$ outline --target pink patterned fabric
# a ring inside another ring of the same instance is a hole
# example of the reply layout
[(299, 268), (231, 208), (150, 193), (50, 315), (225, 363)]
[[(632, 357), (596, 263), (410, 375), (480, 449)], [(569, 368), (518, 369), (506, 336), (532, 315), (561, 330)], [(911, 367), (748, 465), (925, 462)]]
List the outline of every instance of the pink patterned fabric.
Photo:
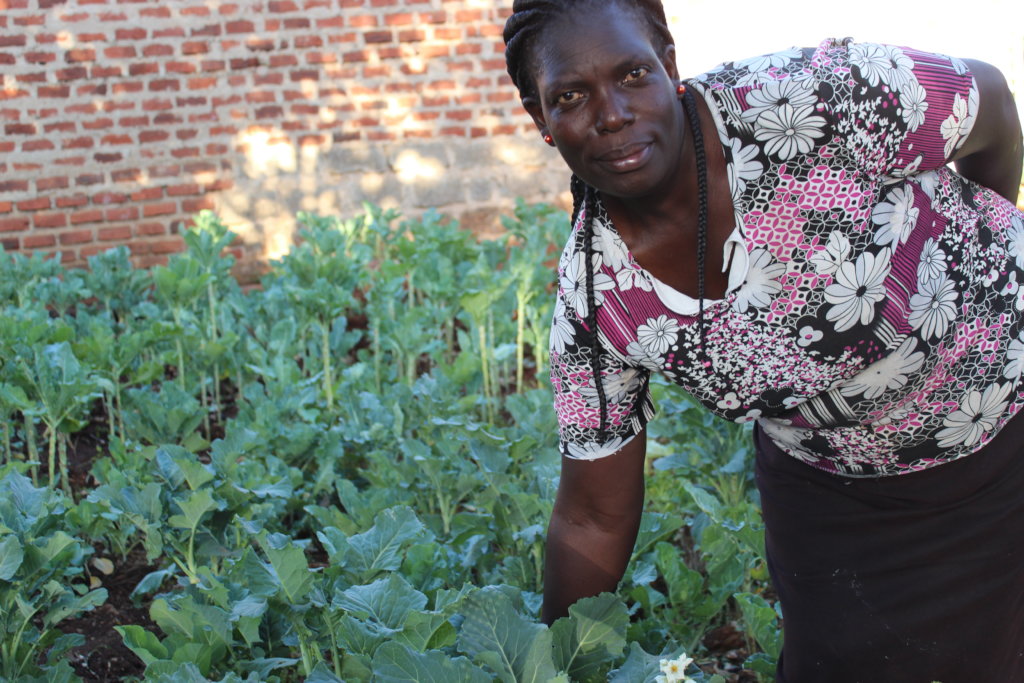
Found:
[[(726, 160), (737, 222), (747, 254), (746, 279), (721, 300), (705, 302), (705, 344), (703, 350), (694, 315), (655, 293), (655, 281), (629, 254), (599, 202), (595, 211), (594, 263), (585, 264), (581, 216), (559, 262), (560, 287), (551, 335), (552, 378), (563, 454), (577, 459), (611, 455), (642, 428), (655, 412), (647, 389), (651, 372), (661, 373), (722, 417), (739, 422), (754, 420), (783, 451), (818, 468), (850, 476), (883, 476), (923, 469), (965, 456), (983, 447), (1024, 403), (1024, 286), (1024, 216), (1004, 198), (957, 175), (944, 165), (971, 131), (979, 100), (972, 76), (960, 60), (899, 47), (828, 40), (816, 49), (796, 49), (723, 65), (688, 83), (712, 108)], [(586, 325), (586, 267), (593, 269), (607, 414), (604, 438), (599, 440), (600, 414), (591, 363), (592, 337)]]

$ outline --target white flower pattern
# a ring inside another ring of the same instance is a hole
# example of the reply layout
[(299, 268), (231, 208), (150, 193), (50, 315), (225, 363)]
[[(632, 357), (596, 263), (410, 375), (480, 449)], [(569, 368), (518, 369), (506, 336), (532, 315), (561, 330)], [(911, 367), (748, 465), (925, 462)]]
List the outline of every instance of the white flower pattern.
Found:
[[(882, 476), (922, 469), (964, 456), (983, 446), (1008, 416), (1024, 406), (1024, 214), (967, 184), (944, 164), (970, 133), (978, 112), (977, 89), (965, 63), (904, 48), (826, 40), (817, 50), (795, 50), (724, 65), (691, 82), (692, 92), (710, 105), (724, 156), (741, 252), (726, 251), (729, 290), (708, 292), (702, 305), (680, 293), (672, 300), (623, 244), (600, 198), (593, 203), (594, 262), (585, 264), (586, 215), (580, 217), (560, 264), (559, 295), (552, 321), (550, 366), (563, 453), (569, 457), (604, 457), (638, 434), (655, 413), (649, 386), (654, 373), (684, 387), (701, 403), (729, 421), (758, 423), (785, 452), (818, 468), (854, 476)], [(597, 303), (598, 336), (589, 327), (590, 301)], [(588, 296), (585, 265), (593, 266), (593, 290)], [(593, 379), (600, 364), (600, 389)]]

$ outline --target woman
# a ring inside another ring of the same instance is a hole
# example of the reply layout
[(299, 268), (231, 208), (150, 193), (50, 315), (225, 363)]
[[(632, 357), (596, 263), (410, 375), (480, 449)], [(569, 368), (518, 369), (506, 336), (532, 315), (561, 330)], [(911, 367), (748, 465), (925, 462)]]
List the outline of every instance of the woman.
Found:
[(647, 389), (650, 372), (661, 372), (725, 419), (756, 422), (757, 480), (763, 502), (769, 567), (783, 607), (785, 639), (779, 681), (1024, 681), (1024, 452), (1024, 418), (1009, 421), (1024, 405), (1024, 217), (1013, 206), (1021, 176), (1021, 127), (1002, 75), (986, 64), (886, 46), (834, 41), (724, 65), (697, 79), (679, 81), (674, 46), (658, 0), (516, 0), (505, 28), (509, 72), (546, 143), (555, 146), (573, 173), (574, 229), (559, 264), (560, 289), (552, 331), (552, 377), (563, 457), (562, 476), (548, 534), (543, 619), (550, 623), (581, 597), (615, 589), (633, 549), (642, 507), (646, 423), (654, 411)]

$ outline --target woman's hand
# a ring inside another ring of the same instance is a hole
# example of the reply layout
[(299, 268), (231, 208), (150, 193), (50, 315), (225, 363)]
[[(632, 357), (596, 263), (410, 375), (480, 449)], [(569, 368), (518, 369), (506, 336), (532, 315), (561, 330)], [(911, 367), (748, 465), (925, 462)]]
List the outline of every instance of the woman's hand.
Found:
[(979, 107), (976, 121), (968, 138), (953, 157), (956, 169), (963, 176), (995, 191), (1012, 202), (1016, 202), (1022, 175), (1022, 148), (1021, 125), (1012, 95), (1001, 72), (987, 63), (974, 60), (964, 60), (972, 72), (979, 89)]
[(613, 455), (593, 461), (576, 460), (563, 457), (560, 483), (548, 531), (546, 550), (542, 621), (548, 624), (567, 614), (569, 607), (579, 599), (615, 590), (631, 556), (639, 527), (644, 497), (644, 464), (646, 449), (646, 433), (645, 429)]

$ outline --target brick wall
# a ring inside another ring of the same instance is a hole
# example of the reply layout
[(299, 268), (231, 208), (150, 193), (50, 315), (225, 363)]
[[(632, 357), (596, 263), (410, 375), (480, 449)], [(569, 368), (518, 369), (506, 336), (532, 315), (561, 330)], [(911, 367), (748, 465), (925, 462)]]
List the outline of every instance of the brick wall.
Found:
[(489, 231), (516, 196), (551, 202), (565, 190), (566, 172), (554, 153), (540, 143), (505, 73), (500, 32), (510, 1), (477, 0), (0, 0), (0, 241), (7, 250), (47, 250), (76, 265), (91, 254), (117, 244), (130, 244), (140, 266), (155, 263), (181, 247), (180, 229), (200, 208), (216, 209), (242, 237), (238, 251), (250, 265), (283, 252), (292, 241), (298, 210), (348, 216), (360, 211), (364, 201), (399, 208), (409, 216), (435, 206), (476, 230)]

